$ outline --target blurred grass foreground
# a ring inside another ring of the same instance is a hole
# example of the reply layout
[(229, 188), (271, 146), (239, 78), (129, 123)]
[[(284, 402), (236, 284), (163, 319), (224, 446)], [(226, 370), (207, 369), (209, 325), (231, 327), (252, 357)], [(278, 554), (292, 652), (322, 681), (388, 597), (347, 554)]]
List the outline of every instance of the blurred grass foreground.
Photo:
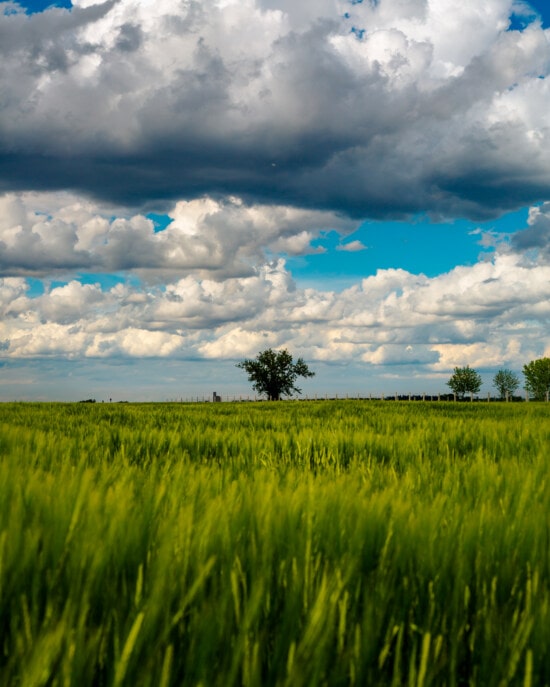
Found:
[(1, 404), (0, 409), (0, 685), (28, 687), (309, 686), (315, 685), (530, 686), (550, 684), (550, 567), (549, 406), (545, 404), (384, 403), (343, 401), (301, 403), (215, 404)]

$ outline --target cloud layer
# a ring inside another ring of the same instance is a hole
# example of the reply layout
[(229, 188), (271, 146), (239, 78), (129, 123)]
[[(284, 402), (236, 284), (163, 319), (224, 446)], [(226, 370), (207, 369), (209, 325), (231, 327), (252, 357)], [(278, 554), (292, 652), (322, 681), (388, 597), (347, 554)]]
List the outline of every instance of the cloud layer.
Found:
[[(282, 259), (256, 267), (251, 275), (227, 277), (220, 280), (190, 274), (162, 284), (127, 281), (108, 288), (74, 279), (65, 284), (49, 286), (42, 295), (30, 296), (27, 281), (20, 276), (0, 279), (0, 357), (12, 359), (55, 356), (101, 358), (114, 356), (237, 359), (269, 346), (285, 346), (301, 352), (307, 359), (330, 362), (353, 360), (384, 367), (407, 365), (436, 373), (467, 363), (486, 369), (507, 365), (517, 368), (530, 359), (547, 353), (548, 321), (550, 314), (550, 269), (545, 252), (541, 256), (519, 250), (507, 242), (493, 259), (468, 267), (459, 266), (445, 274), (430, 278), (400, 270), (384, 270), (341, 292), (297, 286)], [(548, 230), (550, 211), (546, 206), (532, 213), (532, 225), (522, 233), (530, 248), (532, 232), (540, 226)]]
[(217, 279), (254, 274), (255, 266), (265, 261), (266, 253), (282, 253), (295, 256), (320, 251), (310, 243), (322, 233), (334, 230), (343, 236), (357, 229), (357, 222), (332, 212), (300, 209), (286, 206), (264, 205), (246, 206), (240, 199), (233, 197), (222, 199), (204, 198), (176, 203), (168, 211), (168, 226), (159, 232), (154, 221), (141, 214), (113, 214), (113, 207), (103, 207), (77, 196), (66, 193), (50, 194), (12, 194), (0, 195), (0, 275), (7, 276), (23, 275), (40, 277), (77, 271), (109, 272), (132, 271), (147, 279), (164, 280), (187, 273), (213, 276)]
[(111, 0), (101, 3), (77, 0), (72, 10), (54, 9), (31, 16), (13, 11), (17, 3), (0, 3), (0, 88), (3, 106), (0, 116), (0, 188), (6, 190), (71, 189), (122, 205), (234, 195), (249, 203), (321, 208), (358, 217), (399, 217), (418, 212), (481, 218), (547, 198), (550, 187), (550, 149), (549, 34), (535, 20), (522, 31), (507, 31), (514, 8), (511, 0), (487, 1), (418, 0), (366, 3), (307, 0), (298, 4), (276, 0), (216, 0), (208, 4), (190, 0)]

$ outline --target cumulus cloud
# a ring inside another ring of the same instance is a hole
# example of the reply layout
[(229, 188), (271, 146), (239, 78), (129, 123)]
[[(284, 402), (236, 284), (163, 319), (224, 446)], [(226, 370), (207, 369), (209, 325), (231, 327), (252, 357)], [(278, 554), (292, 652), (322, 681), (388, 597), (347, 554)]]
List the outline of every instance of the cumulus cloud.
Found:
[(360, 240), (355, 240), (344, 244), (341, 244), (336, 247), (336, 250), (340, 251), (349, 252), (359, 252), (367, 249), (367, 246), (362, 243)]
[(248, 206), (236, 197), (222, 199), (202, 198), (190, 201), (180, 201), (168, 210), (169, 225), (162, 231), (156, 231), (154, 221), (140, 214), (113, 215), (113, 208), (103, 207), (83, 198), (65, 193), (51, 194), (11, 194), (0, 195), (0, 275), (46, 275), (56, 272), (94, 271), (101, 272), (135, 271), (149, 278), (166, 279), (188, 273), (215, 275), (219, 278), (254, 274), (255, 265), (264, 261), (266, 252), (299, 255), (322, 251), (310, 244), (321, 232), (333, 230), (345, 235), (357, 228), (357, 223), (333, 212), (298, 209), (286, 206), (264, 205)]
[(72, 189), (124, 205), (234, 195), (251, 204), (324, 208), (357, 217), (399, 217), (420, 211), (442, 216), (488, 217), (548, 197), (550, 186), (550, 113), (548, 33), (535, 20), (520, 31), (509, 31), (512, 0), (468, 1), (432, 0), (370, 3), (269, 0), (216, 0), (208, 4), (189, 0), (158, 0), (154, 2), (76, 0), (72, 10), (54, 9), (35, 15), (0, 11), (0, 87), (4, 106), (0, 115), (0, 190)]
[(483, 262), (471, 267), (458, 267), (445, 274), (430, 278), (400, 270), (384, 270), (341, 292), (297, 287), (283, 260), (265, 264), (255, 275), (217, 280), (187, 276), (166, 286), (121, 284), (108, 289), (75, 281), (49, 289), (40, 296), (30, 297), (25, 280), (14, 278), (0, 280), (0, 342), (0, 358), (11, 359), (55, 356), (105, 358), (120, 356), (213, 359), (238, 359), (269, 346), (285, 346), (301, 352), (308, 360), (329, 362), (358, 361), (383, 369), (409, 366), (436, 374), (465, 363), (487, 369), (505, 365), (519, 368), (528, 359), (543, 354), (548, 334), (546, 323), (550, 315), (550, 267), (544, 264), (524, 264), (522, 257), (511, 253), (496, 256), (493, 262)]

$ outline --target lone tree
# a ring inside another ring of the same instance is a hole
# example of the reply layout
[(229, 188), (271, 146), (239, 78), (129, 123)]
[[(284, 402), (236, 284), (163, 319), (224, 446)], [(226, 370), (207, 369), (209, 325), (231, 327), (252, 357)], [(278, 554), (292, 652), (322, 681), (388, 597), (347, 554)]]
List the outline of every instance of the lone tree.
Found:
[(478, 392), (481, 386), (482, 382), (481, 376), (473, 369), (468, 366), (460, 368), (455, 366), (454, 372), (447, 384), (452, 390), (456, 394), (462, 399), (466, 393), (474, 394)]
[(295, 384), (297, 377), (313, 377), (315, 373), (310, 370), (302, 358), (298, 358), (295, 363), (287, 350), (276, 351), (268, 349), (260, 353), (255, 359), (247, 359), (237, 364), (238, 368), (244, 369), (248, 374), (248, 380), (253, 383), (253, 388), (261, 395), (266, 395), (269, 400), (278, 400), (283, 396), (292, 396), (294, 392), (300, 394), (301, 390)]
[(533, 396), (535, 400), (545, 400), (547, 394), (550, 390), (550, 358), (542, 358), (533, 361), (523, 366), (523, 372), (525, 379), (525, 389)]
[(513, 396), (514, 391), (518, 388), (520, 382), (516, 374), (508, 369), (500, 369), (495, 375), (493, 379), (493, 385), (498, 391), (500, 398), (504, 399), (509, 396)]

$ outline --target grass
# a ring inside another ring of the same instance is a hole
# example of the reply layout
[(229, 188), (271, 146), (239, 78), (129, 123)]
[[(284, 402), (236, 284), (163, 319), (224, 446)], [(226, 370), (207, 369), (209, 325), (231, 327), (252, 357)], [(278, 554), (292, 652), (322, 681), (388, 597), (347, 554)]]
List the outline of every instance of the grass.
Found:
[(331, 402), (185, 405), (171, 404), (2, 404), (0, 413), (0, 684), (29, 686), (264, 685), (438, 685), (550, 685), (549, 513), (548, 452), (550, 429), (547, 404), (477, 404), (335, 401)]

